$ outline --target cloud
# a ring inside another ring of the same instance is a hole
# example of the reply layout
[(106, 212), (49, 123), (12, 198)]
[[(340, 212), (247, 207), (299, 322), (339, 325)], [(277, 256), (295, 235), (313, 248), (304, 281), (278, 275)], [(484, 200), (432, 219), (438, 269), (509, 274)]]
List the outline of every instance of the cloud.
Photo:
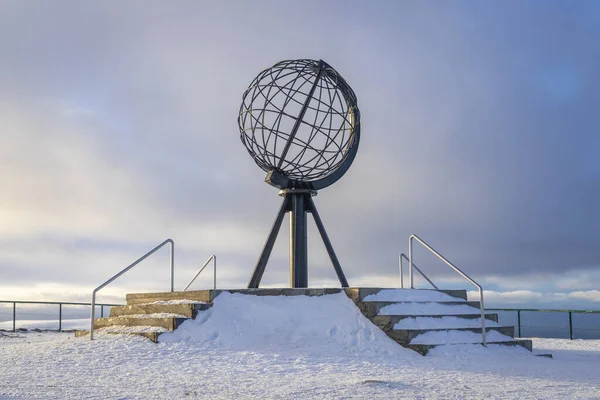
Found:
[[(314, 198), (351, 285), (395, 286), (398, 254), (407, 250), (408, 235), (417, 233), (479, 282), (488, 282), (495, 290), (543, 292), (591, 290), (600, 278), (591, 271), (600, 258), (597, 233), (599, 196), (596, 127), (600, 124), (595, 108), (600, 91), (599, 62), (590, 48), (600, 33), (589, 4), (566, 8), (557, 5), (489, 8), (483, 5), (455, 7), (386, 3), (376, 6), (333, 2), (293, 9), (296, 20), (311, 24), (289, 24), (291, 5), (227, 3), (140, 7), (109, 3), (26, 7), (18, 3), (5, 6), (0, 17), (0, 44), (6, 62), (0, 63), (0, 187), (0, 257), (0, 277), (24, 288), (29, 284), (61, 280), (90, 288), (170, 235), (176, 240), (181, 277), (195, 272), (195, 265), (214, 252), (222, 264), (223, 284), (239, 288), (248, 280), (280, 201), (239, 142), (236, 120), (241, 95), (256, 73), (283, 58), (321, 57), (337, 68), (357, 93), (363, 126), (360, 148), (354, 165), (341, 181)], [(316, 234), (310, 232), (311, 282), (315, 285), (336, 285), (335, 275)], [(287, 229), (285, 225), (265, 277), (265, 285), (287, 284)], [(433, 279), (450, 282), (452, 272), (418, 248), (417, 262)], [(164, 277), (150, 265), (148, 281)], [(268, 6), (269, 24), (259, 24)]]

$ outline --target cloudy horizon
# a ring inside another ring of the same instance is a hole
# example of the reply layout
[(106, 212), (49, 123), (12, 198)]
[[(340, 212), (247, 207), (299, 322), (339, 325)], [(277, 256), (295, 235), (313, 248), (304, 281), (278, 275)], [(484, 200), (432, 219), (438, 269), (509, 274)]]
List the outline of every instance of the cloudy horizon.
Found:
[[(150, 2), (0, 1), (0, 186), (0, 300), (89, 300), (91, 290), (170, 236), (176, 243), (176, 288), (182, 288), (211, 254), (218, 255), (218, 288), (238, 288), (246, 286), (281, 201), (240, 142), (237, 119), (242, 93), (260, 71), (283, 59), (321, 58), (338, 70), (356, 92), (361, 115), (361, 142), (354, 164), (339, 182), (321, 191), (314, 200), (351, 286), (397, 286), (399, 253), (407, 251), (409, 234), (418, 234), (490, 291), (487, 306), (600, 309), (600, 113), (600, 46), (600, 6), (597, 2), (537, 1), (487, 5), (470, 0), (456, 4), (429, 2), (307, 2), (301, 3), (260, 1)], [(100, 293), (100, 301), (123, 302), (125, 292), (168, 290), (168, 251), (164, 249)], [(340, 286), (309, 217), (309, 282), (311, 286)], [(269, 286), (288, 286), (288, 252), (286, 219), (262, 282)], [(422, 249), (415, 249), (415, 262), (441, 286), (471, 288)], [(213, 278), (207, 270), (196, 286), (209, 288)]]

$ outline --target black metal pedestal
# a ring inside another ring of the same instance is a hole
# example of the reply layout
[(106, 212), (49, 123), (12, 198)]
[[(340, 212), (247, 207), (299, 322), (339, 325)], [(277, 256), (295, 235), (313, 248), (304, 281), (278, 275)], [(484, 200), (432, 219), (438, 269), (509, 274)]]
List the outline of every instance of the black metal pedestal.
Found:
[(349, 286), (314, 203), (312, 196), (316, 195), (316, 191), (298, 190), (285, 190), (280, 193), (284, 198), (281, 206), (249, 283), (247, 288), (258, 288), (263, 275), (286, 212), (290, 212), (290, 287), (295, 288), (306, 288), (308, 284), (308, 255), (307, 222), (306, 213), (311, 212), (342, 287)]

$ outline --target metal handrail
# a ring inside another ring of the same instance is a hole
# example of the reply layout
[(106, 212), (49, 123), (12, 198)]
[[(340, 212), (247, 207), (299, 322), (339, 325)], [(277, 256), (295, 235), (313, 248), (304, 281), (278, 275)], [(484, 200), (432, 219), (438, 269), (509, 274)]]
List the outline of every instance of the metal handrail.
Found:
[(184, 291), (186, 291), (195, 280), (206, 267), (209, 264), (212, 259), (213, 263), (213, 289), (216, 289), (216, 255), (212, 254), (205, 263), (195, 275), (183, 290)]
[[(402, 260), (404, 259), (409, 260), (407, 256), (403, 253), (400, 254), (399, 261), (400, 282), (401, 289), (402, 288), (404, 288), (403, 277), (403, 264)], [(437, 290), (439, 290), (439, 288), (421, 271), (417, 266), (413, 264), (413, 267)]]
[(412, 269), (413, 265), (412, 248), (413, 239), (417, 240), (421, 244), (445, 263), (452, 268), (464, 278), (478, 288), (480, 299), (481, 322), (482, 328), (482, 343), (484, 347), (487, 347), (486, 337), (485, 314), (484, 309), (483, 288), (476, 282), (467, 275), (438, 252), (417, 236), (413, 234), (409, 238), (409, 275), (411, 290), (414, 286)]
[(169, 238), (164, 241), (146, 254), (99, 286), (92, 293), (91, 311), (90, 332), (90, 340), (94, 340), (93, 339), (95, 312), (95, 307), (96, 293), (103, 288), (134, 267), (161, 248), (166, 244), (170, 244), (170, 291), (174, 292), (174, 241)]

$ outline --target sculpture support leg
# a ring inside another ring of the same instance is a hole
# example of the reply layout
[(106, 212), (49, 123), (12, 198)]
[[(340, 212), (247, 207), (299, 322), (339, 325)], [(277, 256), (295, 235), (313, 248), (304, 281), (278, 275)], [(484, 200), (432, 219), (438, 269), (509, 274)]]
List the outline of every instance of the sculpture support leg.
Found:
[(307, 201), (310, 209), (312, 212), (316, 225), (324, 243), (334, 268), (342, 287), (349, 287), (349, 285), (344, 274), (338, 259), (335, 253), (332, 245), (325, 230), (323, 223), (316, 208), (315, 204), (311, 197), (309, 196)]
[(258, 260), (252, 276), (248, 284), (248, 288), (258, 288), (266, 267), (268, 261), (278, 234), (285, 214), (288, 208), (288, 196), (285, 196), (282, 202), (280, 209), (274, 222), (271, 231), (267, 240), (265, 243), (263, 250)]
[(291, 194), (289, 195), (292, 207), (290, 214), (290, 286), (293, 288), (308, 288), (307, 243), (307, 226), (305, 202), (308, 195), (302, 193), (300, 194)]

